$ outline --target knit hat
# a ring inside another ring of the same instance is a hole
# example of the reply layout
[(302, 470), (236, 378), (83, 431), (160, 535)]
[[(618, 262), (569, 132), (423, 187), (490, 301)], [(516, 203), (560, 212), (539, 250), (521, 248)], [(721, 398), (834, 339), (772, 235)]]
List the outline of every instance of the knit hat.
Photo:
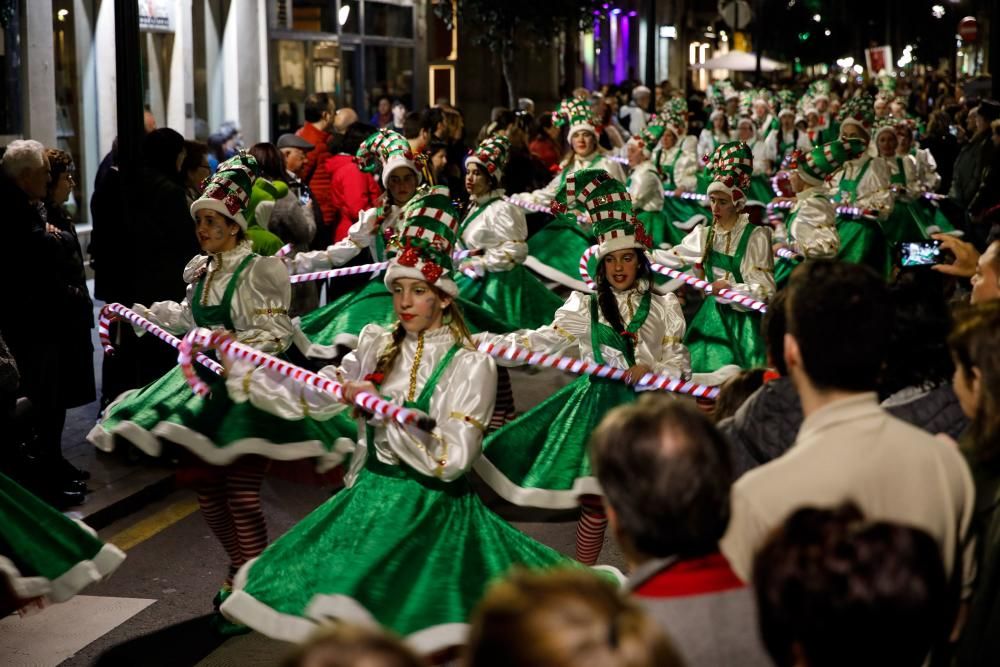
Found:
[(393, 282), (400, 278), (409, 278), (424, 281), (453, 297), (458, 295), (458, 288), (450, 275), (453, 268), (451, 253), (456, 240), (459, 223), (459, 215), (452, 203), (448, 188), (444, 186), (436, 186), (423, 193), (419, 193), (405, 205), (402, 215), (403, 228), (398, 238), (399, 253), (391, 259), (384, 278), (384, 283), (391, 291)]
[(647, 123), (646, 127), (637, 134), (633, 135), (631, 139), (641, 145), (645, 154), (650, 155), (660, 141), (665, 131), (665, 127), (663, 119), (659, 116), (652, 116)]
[(599, 122), (588, 101), (571, 98), (563, 101), (554, 116), (553, 123), (560, 128), (569, 124), (569, 132), (567, 136), (570, 140), (577, 131), (588, 131), (596, 137), (596, 127)]
[(865, 152), (865, 143), (857, 139), (840, 139), (818, 146), (805, 153), (796, 151), (788, 164), (789, 168), (797, 170), (801, 178), (811, 185), (820, 185), (835, 172), (843, 167), (845, 163), (858, 157)]
[(486, 138), (466, 159), (465, 164), (478, 164), (495, 179), (495, 181), (499, 184), (508, 159), (511, 146), (510, 140), (502, 135), (493, 135)]
[(388, 178), (392, 171), (399, 167), (404, 167), (413, 171), (416, 176), (418, 185), (421, 181), (421, 170), (416, 166), (409, 143), (404, 137), (396, 132), (386, 128), (382, 128), (370, 136), (362, 143), (357, 152), (355, 158), (362, 171), (373, 174), (381, 164), (382, 174), (381, 178), (384, 186), (388, 189)]
[(625, 185), (615, 179), (602, 169), (583, 169), (567, 176), (565, 194), (573, 203), (582, 204), (592, 223), (594, 232), (598, 240), (598, 260), (612, 252), (630, 248), (649, 249), (653, 243), (643, 225), (635, 216), (630, 196)]
[(730, 195), (737, 208), (741, 211), (746, 201), (746, 193), (749, 189), (751, 176), (753, 169), (753, 154), (750, 148), (746, 143), (739, 141), (734, 141), (719, 146), (712, 155), (707, 166), (713, 178), (707, 189), (707, 195), (716, 192), (722, 192)]
[(845, 101), (841, 108), (839, 117), (841, 136), (845, 127), (849, 125), (854, 125), (863, 130), (867, 137), (871, 137), (871, 132), (874, 121), (874, 101), (871, 96), (867, 95), (856, 96)]
[(885, 116), (876, 119), (871, 135), (873, 143), (877, 141), (878, 136), (885, 132), (888, 132), (895, 135), (898, 120), (890, 116)]
[(245, 217), (250, 201), (251, 190), (259, 174), (259, 168), (255, 157), (241, 150), (237, 155), (219, 164), (216, 173), (209, 178), (200, 197), (191, 204), (190, 211), (193, 218), (198, 210), (207, 209), (212, 210), (234, 221), (246, 232), (248, 224)]
[(247, 211), (245, 215), (248, 225), (255, 223), (266, 230), (276, 201), (287, 195), (289, 191), (287, 184), (279, 180), (273, 181), (263, 178), (258, 178), (253, 185)]

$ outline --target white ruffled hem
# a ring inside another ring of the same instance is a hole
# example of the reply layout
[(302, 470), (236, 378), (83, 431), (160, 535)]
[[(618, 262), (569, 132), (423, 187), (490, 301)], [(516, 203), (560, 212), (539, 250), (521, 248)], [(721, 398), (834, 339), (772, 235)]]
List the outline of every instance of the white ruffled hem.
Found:
[[(91, 584), (98, 582), (110, 575), (127, 557), (120, 549), (110, 544), (105, 544), (93, 558), (79, 562), (57, 578), (51, 580), (40, 576), (24, 577), (13, 562), (5, 557), (0, 556), (0, 572), (8, 581), (16, 597), (21, 600), (29, 600), (34, 598), (43, 597), (54, 603), (64, 602)], [(86, 531), (93, 534), (93, 530), (80, 522), (76, 522)]]
[(577, 291), (591, 294), (593, 290), (581, 280), (567, 275), (542, 262), (533, 256), (528, 256), (524, 262), (524, 266), (530, 269), (547, 280), (553, 281)]
[(573, 509), (579, 507), (581, 495), (596, 495), (603, 496), (603, 492), (596, 478), (592, 476), (577, 478), (572, 488), (567, 490), (552, 490), (537, 488), (527, 488), (516, 485), (488, 460), (485, 455), (479, 457), (474, 464), (474, 470), (495, 492), (509, 502), (519, 506), (548, 509)]

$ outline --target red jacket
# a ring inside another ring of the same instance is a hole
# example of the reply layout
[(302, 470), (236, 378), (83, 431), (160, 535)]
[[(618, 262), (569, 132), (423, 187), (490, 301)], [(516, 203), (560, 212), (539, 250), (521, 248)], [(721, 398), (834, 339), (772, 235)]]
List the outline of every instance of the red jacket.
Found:
[(313, 124), (308, 122), (295, 133), (310, 143), (314, 145), (314, 149), (307, 153), (301, 176), (303, 181), (309, 186), (322, 213), (324, 225), (331, 225), (336, 221), (335, 209), (331, 200), (329, 188), (330, 178), (326, 165), (326, 159), (330, 157), (328, 142), (332, 135), (317, 129)]
[(538, 137), (530, 143), (529, 148), (530, 153), (539, 159), (550, 172), (554, 173), (559, 171), (559, 163), (562, 157), (553, 141), (542, 137)]
[(350, 226), (357, 221), (361, 212), (375, 206), (381, 191), (375, 179), (369, 174), (362, 172), (350, 155), (339, 154), (325, 159), (325, 171), (330, 174), (329, 187), (329, 195), (333, 205), (334, 212), (330, 223), (334, 225), (332, 242), (336, 242), (346, 237)]

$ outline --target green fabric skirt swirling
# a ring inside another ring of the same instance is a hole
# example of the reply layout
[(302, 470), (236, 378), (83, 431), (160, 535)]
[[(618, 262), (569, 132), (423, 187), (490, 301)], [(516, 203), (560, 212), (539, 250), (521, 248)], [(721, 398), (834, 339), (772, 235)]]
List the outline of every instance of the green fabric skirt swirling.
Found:
[(505, 333), (521, 329), (535, 329), (551, 323), (556, 310), (563, 305), (563, 301), (521, 264), (508, 271), (488, 272), (481, 278), (473, 280), (456, 271), (455, 281), (459, 288), (459, 293), (464, 302), (474, 303), (486, 310), (505, 324), (502, 328), (491, 330), (497, 333)]
[(776, 197), (769, 177), (758, 174), (751, 177), (750, 191), (747, 195), (747, 199), (758, 201), (766, 205)]
[[(272, 458), (284, 459), (297, 457), (284, 455), (279, 451), (284, 444), (318, 442), (330, 452), (337, 438), (357, 439), (357, 425), (347, 410), (323, 421), (309, 418), (287, 420), (258, 409), (249, 402), (237, 403), (230, 399), (223, 380), (198, 365), (197, 372), (212, 388), (210, 396), (203, 398), (194, 394), (184, 378), (181, 368), (177, 367), (147, 386), (124, 394), (107, 409), (98, 427), (109, 433), (126, 421), (150, 433), (162, 422), (182, 426), (207, 438), (212, 446), (219, 449), (245, 439), (266, 440)], [(194, 454), (204, 457), (208, 453), (192, 448)], [(269, 452), (255, 452), (267, 457)], [(190, 443), (180, 443), (190, 448)]]
[(921, 241), (930, 238), (929, 227), (936, 226), (942, 232), (949, 232), (954, 230), (953, 226), (937, 207), (921, 201), (896, 201), (892, 213), (883, 225), (890, 248), (894, 251), (898, 243), (906, 241)]
[(596, 243), (596, 237), (576, 223), (559, 217), (550, 222), (528, 239), (529, 256), (547, 267), (564, 275), (573, 280), (579, 280), (579, 261), (584, 252)]
[(695, 216), (702, 215), (710, 220), (710, 214), (706, 208), (694, 201), (675, 198), (665, 198), (661, 212), (640, 212), (637, 217), (643, 222), (653, 239), (655, 247), (661, 247), (665, 244), (672, 246), (678, 245), (691, 230), (682, 230), (672, 223), (677, 222), (685, 223)]
[[(374, 323), (388, 329), (396, 325), (397, 319), (392, 302), (392, 295), (384, 285), (381, 273), (378, 278), (371, 280), (358, 290), (343, 295), (332, 302), (303, 316), (300, 325), (303, 332), (311, 342), (322, 345), (348, 342), (337, 336), (348, 336), (356, 339), (366, 324)], [(473, 332), (487, 331), (496, 332), (507, 332), (505, 321), (488, 310), (459, 296), (458, 302), (467, 323)]]
[(18, 597), (47, 595), (57, 602), (66, 599), (89, 583), (97, 581), (116, 567), (124, 557), (116, 549), (109, 553), (104, 544), (97, 537), (26, 490), (0, 472), (0, 554), (7, 562), (0, 564), (0, 586), (6, 580)]
[(855, 219), (838, 216), (836, 225), (840, 240), (840, 249), (837, 258), (846, 262), (866, 265), (872, 268), (880, 275), (888, 277), (892, 269), (890, 249), (881, 225), (876, 220)]
[(755, 312), (739, 311), (725, 303), (718, 303), (714, 297), (707, 297), (688, 326), (684, 341), (690, 352), (692, 371), (696, 373), (712, 373), (727, 365), (733, 364), (743, 369), (766, 366), (766, 348), (760, 329), (761, 314)]
[[(303, 617), (315, 597), (346, 596), (368, 611), (379, 623), (404, 636), (445, 624), (466, 623), (489, 582), (506, 574), (512, 567), (543, 568), (572, 565), (566, 557), (526, 536), (485, 507), (464, 478), (448, 483), (418, 474), (406, 468), (382, 464), (370, 454), (354, 485), (321, 505), (270, 546), (248, 567), (246, 581), (240, 590), (268, 609), (263, 613)], [(224, 613), (254, 628), (262, 612), (254, 605), (244, 614), (237, 595), (233, 603), (222, 606)]]
[(552, 491), (572, 490), (577, 480), (593, 476), (588, 455), (588, 443), (590, 435), (608, 411), (620, 405), (636, 401), (634, 389), (623, 383), (582, 375), (546, 399), (535, 407), (489, 435), (484, 441), (484, 456), (509, 482), (522, 489), (540, 489)]

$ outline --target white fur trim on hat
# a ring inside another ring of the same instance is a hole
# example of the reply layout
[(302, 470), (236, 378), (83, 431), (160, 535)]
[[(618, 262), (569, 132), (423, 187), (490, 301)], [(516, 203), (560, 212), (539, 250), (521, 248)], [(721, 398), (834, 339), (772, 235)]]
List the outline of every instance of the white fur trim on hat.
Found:
[(596, 140), (597, 136), (596, 128), (591, 123), (577, 123), (570, 126), (568, 134), (568, 141), (572, 142), (572, 138), (575, 133), (581, 131), (586, 131), (592, 134)]
[(394, 155), (387, 160), (382, 171), (382, 181), (384, 186), (388, 189), (388, 179), (393, 170), (399, 167), (405, 167), (413, 171), (417, 179), (417, 186), (422, 182), (422, 176), (420, 171), (412, 160), (406, 158), (401, 155)]
[(870, 129), (865, 127), (862, 122), (852, 117), (847, 117), (841, 122), (840, 129), (840, 138), (843, 138), (843, 129), (848, 126), (851, 125), (857, 126), (864, 134), (866, 138), (871, 139), (872, 137)]
[(787, 107), (780, 110), (778, 114), (779, 117), (787, 115), (795, 117), (796, 113), (794, 109), (790, 107)]
[(709, 117), (709, 121), (714, 121), (715, 118), (720, 117), (727, 117), (724, 109), (719, 108), (714, 110), (713, 110)]
[(190, 212), (193, 219), (198, 210), (206, 209), (215, 211), (239, 225), (242, 230), (246, 232), (248, 224), (242, 213), (231, 214), (222, 202), (212, 198), (204, 197), (196, 200), (190, 205)]
[[(711, 182), (708, 187), (706, 194), (710, 195), (714, 192), (719, 192), (727, 194), (732, 198), (734, 205), (738, 211), (742, 211), (747, 201), (746, 194), (742, 192), (739, 188), (729, 188), (721, 182), (716, 180)], [(739, 197), (734, 196), (734, 193), (739, 193)]]
[(488, 174), (492, 176), (498, 185), (499, 185), (503, 176), (503, 170), (499, 168), (495, 168), (495, 171), (491, 172), (489, 170), (489, 166), (474, 154), (468, 156), (464, 162), (467, 169), (469, 164), (477, 164)]
[(448, 272), (443, 273), (436, 282), (430, 283), (427, 278), (420, 270), (423, 265), (423, 261), (412, 267), (402, 266), (394, 260), (389, 264), (384, 277), (384, 283), (387, 289), (391, 292), (393, 282), (401, 278), (408, 278), (426, 282), (430, 285), (444, 292), (453, 298), (458, 296), (458, 288), (456, 284), (449, 276)]
[(599, 242), (597, 256), (598, 260), (613, 252), (628, 249), (638, 249), (645, 250), (645, 246), (638, 242), (634, 234), (626, 234), (622, 229), (615, 229), (616, 235), (612, 236), (611, 232), (597, 238)]

